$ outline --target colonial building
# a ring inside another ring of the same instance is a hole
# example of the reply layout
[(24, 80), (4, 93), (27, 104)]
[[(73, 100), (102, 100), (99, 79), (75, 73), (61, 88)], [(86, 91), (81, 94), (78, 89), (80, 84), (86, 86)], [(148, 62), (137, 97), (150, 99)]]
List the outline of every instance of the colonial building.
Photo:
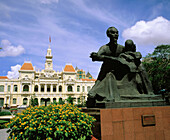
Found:
[(46, 103), (48, 104), (55, 101), (57, 102), (60, 100), (65, 100), (70, 96), (74, 98), (74, 103), (76, 104), (81, 103), (86, 101), (88, 92), (92, 87), (94, 85), (95, 81), (89, 72), (86, 74), (84, 73), (86, 72), (81, 69), (75, 68), (70, 64), (66, 64), (64, 69), (60, 72), (58, 71), (56, 72), (53, 68), (53, 63), (52, 58), (53, 58), (50, 46), (50, 44), (47, 52), (45, 64), (45, 69), (41, 71), (36, 71), (31, 62), (25, 62), (22, 66), (19, 71), (19, 75), (18, 79), (10, 79), (9, 80), (7, 76), (0, 76), (0, 106), (5, 106), (5, 104), (10, 105), (8, 106), (29, 105), (30, 103), (31, 97), (38, 100), (39, 105), (42, 105)]

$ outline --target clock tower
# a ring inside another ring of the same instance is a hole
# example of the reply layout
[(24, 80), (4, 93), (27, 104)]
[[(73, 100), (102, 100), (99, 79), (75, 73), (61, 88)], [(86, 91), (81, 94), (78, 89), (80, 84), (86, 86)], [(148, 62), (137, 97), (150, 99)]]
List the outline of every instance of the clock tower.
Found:
[(54, 69), (53, 71), (53, 64), (52, 60), (53, 56), (52, 55), (50, 46), (51, 44), (51, 37), (49, 37), (49, 46), (47, 50), (46, 60), (45, 65), (45, 71), (44, 69), (45, 73), (49, 73), (47, 74), (52, 73), (53, 73)]

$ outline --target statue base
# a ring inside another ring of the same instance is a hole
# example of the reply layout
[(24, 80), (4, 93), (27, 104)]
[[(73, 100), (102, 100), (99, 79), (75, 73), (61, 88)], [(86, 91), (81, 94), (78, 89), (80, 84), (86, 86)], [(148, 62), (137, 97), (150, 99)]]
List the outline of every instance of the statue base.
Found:
[(87, 101), (87, 107), (90, 108), (116, 108), (139, 107), (146, 107), (159, 106), (163, 106), (167, 105), (167, 104), (164, 99), (163, 99), (161, 95), (150, 95), (142, 94), (140, 95), (120, 95), (120, 98), (118, 100), (116, 99), (113, 101), (94, 101), (94, 99), (91, 99)]

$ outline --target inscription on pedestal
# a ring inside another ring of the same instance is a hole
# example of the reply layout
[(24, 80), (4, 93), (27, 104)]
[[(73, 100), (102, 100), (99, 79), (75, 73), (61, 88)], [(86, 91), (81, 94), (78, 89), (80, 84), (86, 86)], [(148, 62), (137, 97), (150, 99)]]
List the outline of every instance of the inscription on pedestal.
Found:
[(144, 115), (140, 116), (142, 117), (142, 125), (145, 126), (155, 126), (156, 125), (155, 120), (155, 115)]

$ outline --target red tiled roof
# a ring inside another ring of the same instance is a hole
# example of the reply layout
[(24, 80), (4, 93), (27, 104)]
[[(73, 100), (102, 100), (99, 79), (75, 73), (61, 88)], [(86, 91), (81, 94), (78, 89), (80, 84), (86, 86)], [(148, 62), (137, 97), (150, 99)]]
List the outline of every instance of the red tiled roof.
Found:
[(0, 76), (0, 79), (8, 79), (8, 77), (6, 76)]
[(96, 79), (82, 79), (82, 81), (96, 81)]
[(32, 67), (32, 63), (28, 62), (25, 62), (22, 66), (20, 70), (34, 70), (33, 65)]
[(75, 70), (72, 65), (66, 65), (64, 69), (65, 72), (75, 72)]

